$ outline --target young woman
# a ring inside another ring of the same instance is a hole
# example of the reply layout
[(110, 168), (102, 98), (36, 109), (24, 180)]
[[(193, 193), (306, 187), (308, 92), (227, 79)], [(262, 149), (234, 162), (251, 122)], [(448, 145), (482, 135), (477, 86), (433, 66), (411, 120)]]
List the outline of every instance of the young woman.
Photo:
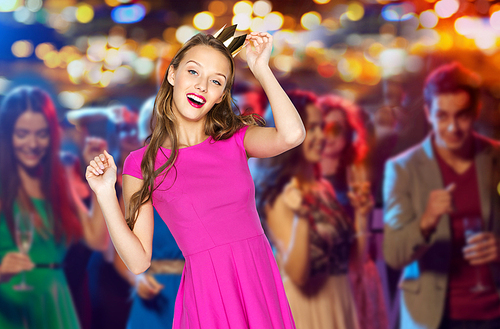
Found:
[[(325, 95), (319, 101), (325, 125), (325, 145), (321, 161), (322, 176), (331, 183), (341, 204), (351, 217), (359, 212), (358, 205), (349, 198), (349, 192), (353, 189), (353, 185), (358, 184), (357, 188), (369, 189), (368, 175), (365, 165), (368, 148), (366, 139), (367, 135), (361, 115), (361, 109), (354, 104), (336, 95)], [(369, 235), (366, 239), (368, 245), (363, 247), (357, 260), (350, 263), (349, 277), (352, 287), (360, 321), (365, 329), (385, 329), (389, 328), (381, 281), (375, 264), (369, 252)], [(371, 206), (365, 210), (371, 213)]]
[[(346, 213), (340, 204), (330, 184), (322, 178), (319, 165), (325, 141), (323, 130), (323, 118), (314, 93), (301, 91), (293, 91), (288, 94), (306, 125), (306, 137), (302, 145), (270, 160), (265, 160), (258, 183), (259, 200), (258, 205), (270, 238), (276, 248), (278, 261), (283, 273), (285, 290), (288, 297), (297, 328), (310, 329), (353, 329), (360, 328), (353, 296), (348, 279), (349, 262), (351, 258), (357, 259), (359, 255), (358, 250), (364, 246), (366, 223), (366, 213), (358, 213), (355, 221)], [(349, 195), (363, 207), (370, 207), (370, 201), (365, 191), (359, 190)]]
[[(0, 108), (0, 191), (0, 328), (50, 328), (71, 329), (80, 327), (61, 264), (66, 250), (70, 244), (83, 238), (89, 247), (101, 250), (106, 247), (108, 240), (105, 224), (101, 212), (97, 210), (89, 213), (83, 204), (75, 198), (76, 192), (69, 188), (64, 169), (59, 157), (60, 140), (58, 123), (54, 105), (48, 94), (40, 89), (29, 87), (18, 87), (5, 96)], [(31, 248), (20, 250), (17, 221), (22, 216), (27, 216), (33, 229), (27, 231), (27, 237), (31, 237)], [(30, 287), (25, 291), (16, 291), (23, 280)]]
[(246, 54), (248, 66), (267, 94), (274, 112), (276, 128), (257, 127), (254, 117), (242, 117), (234, 114), (231, 107), (231, 89), (234, 79), (234, 64), (231, 53), (221, 41), (209, 35), (199, 34), (190, 39), (173, 58), (156, 99), (153, 120), (154, 126), (149, 145), (130, 154), (124, 165), (123, 190), (126, 207), (125, 219), (120, 209), (115, 194), (116, 168), (113, 158), (106, 152), (93, 160), (87, 169), (87, 178), (102, 207), (112, 240), (119, 254), (129, 269), (137, 274), (146, 270), (151, 262), (153, 227), (153, 205), (167, 224), (185, 257), (185, 265), (176, 303), (173, 328), (295, 328), (278, 270), (255, 208), (254, 189), (247, 162), (247, 157), (267, 157), (274, 156), (300, 144), (304, 137), (304, 126), (292, 103), (286, 95), (269, 68), (268, 63), (272, 48), (272, 37), (266, 33), (252, 33), (247, 36)]

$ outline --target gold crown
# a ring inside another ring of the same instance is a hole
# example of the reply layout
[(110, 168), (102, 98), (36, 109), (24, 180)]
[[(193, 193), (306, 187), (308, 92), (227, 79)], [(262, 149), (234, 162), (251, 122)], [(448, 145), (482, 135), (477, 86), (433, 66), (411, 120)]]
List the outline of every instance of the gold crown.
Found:
[(225, 24), (219, 31), (214, 34), (214, 38), (218, 39), (223, 42), (223, 43), (228, 49), (234, 58), (240, 51), (241, 51), (245, 43), (246, 38), (247, 34), (242, 35), (237, 37), (233, 37), (236, 31), (236, 24), (226, 28)]

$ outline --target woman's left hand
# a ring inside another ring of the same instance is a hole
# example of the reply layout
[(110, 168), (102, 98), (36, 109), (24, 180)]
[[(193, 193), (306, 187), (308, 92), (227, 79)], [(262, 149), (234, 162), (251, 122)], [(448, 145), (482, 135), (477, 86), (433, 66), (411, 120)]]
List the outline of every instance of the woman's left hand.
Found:
[(261, 32), (253, 32), (248, 34), (246, 40), (246, 53), (247, 63), (251, 71), (255, 74), (258, 69), (262, 67), (268, 67), (271, 53), (272, 49), (273, 37), (269, 33)]

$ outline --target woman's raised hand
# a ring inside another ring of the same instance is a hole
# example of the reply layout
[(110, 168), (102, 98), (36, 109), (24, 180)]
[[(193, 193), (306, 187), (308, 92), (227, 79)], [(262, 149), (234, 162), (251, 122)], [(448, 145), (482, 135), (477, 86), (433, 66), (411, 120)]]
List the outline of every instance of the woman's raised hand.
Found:
[(246, 53), (247, 63), (251, 71), (255, 74), (256, 72), (255, 70), (261, 67), (268, 67), (270, 57), (272, 49), (273, 37), (269, 33), (261, 32), (253, 32), (248, 34), (246, 40)]
[(91, 161), (87, 167), (85, 176), (92, 190), (97, 194), (103, 190), (108, 189), (114, 189), (116, 178), (117, 168), (114, 161), (113, 157), (104, 149), (104, 153), (97, 156)]

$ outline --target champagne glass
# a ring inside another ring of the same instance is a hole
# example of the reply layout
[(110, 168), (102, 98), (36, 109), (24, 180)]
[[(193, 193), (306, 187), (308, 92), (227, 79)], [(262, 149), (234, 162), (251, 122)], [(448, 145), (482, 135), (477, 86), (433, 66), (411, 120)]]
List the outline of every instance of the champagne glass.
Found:
[[(478, 217), (467, 217), (463, 219), (464, 233), (466, 241), (471, 237), (479, 233), (483, 232), (483, 222), (482, 218)], [(476, 283), (471, 289), (472, 292), (482, 292), (488, 289), (489, 287), (483, 284), (482, 280), (481, 280), (479, 268), (476, 266), (474, 266), (476, 275)]]
[[(27, 255), (31, 247), (33, 236), (34, 227), (33, 226), (33, 215), (26, 212), (20, 211), (15, 217), (15, 241), (20, 252)], [(25, 291), (33, 289), (32, 287), (26, 284), (25, 279), (25, 270), (21, 274), (22, 278), (20, 284), (14, 286), (13, 289), (17, 291)]]

